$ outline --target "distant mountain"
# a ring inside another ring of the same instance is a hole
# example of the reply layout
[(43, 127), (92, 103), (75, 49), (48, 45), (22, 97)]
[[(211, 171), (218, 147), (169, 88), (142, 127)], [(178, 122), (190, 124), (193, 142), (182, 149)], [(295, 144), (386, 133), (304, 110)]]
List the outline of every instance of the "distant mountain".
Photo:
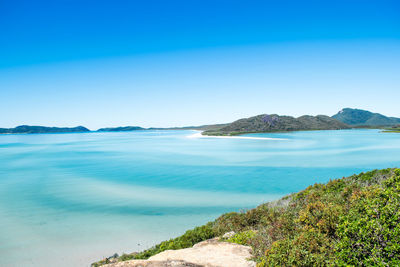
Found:
[(212, 125), (191, 126), (177, 127), (161, 128), (154, 128), (156, 127), (146, 128), (149, 130), (201, 130), (205, 131), (207, 130), (218, 129), (222, 127), (228, 125), (226, 124), (214, 124)]
[(210, 125), (194, 126), (174, 127), (165, 127), (167, 128), (157, 127), (144, 128), (137, 126), (132, 126), (108, 128), (103, 128), (96, 130), (99, 132), (113, 132), (126, 131), (147, 130), (207, 130), (212, 129), (219, 128), (226, 125), (227, 124), (218, 124), (214, 125)]
[(358, 109), (344, 108), (336, 114), (331, 117), (344, 123), (355, 126), (389, 126), (393, 125), (400, 124), (400, 118), (388, 117), (378, 113), (373, 113), (369, 111)]
[(204, 126), (185, 126), (181, 127), (165, 127), (167, 128), (159, 127), (155, 127), (145, 128), (148, 130), (195, 130), (200, 129)]
[(71, 128), (64, 127), (62, 128), (56, 127), (34, 126), (23, 125), (13, 128), (0, 128), (0, 134), (20, 134), (41, 133), (63, 133), (84, 132), (90, 132), (90, 130), (82, 126), (75, 127)]
[(326, 130), (347, 129), (351, 127), (337, 120), (325, 115), (311, 116), (307, 115), (296, 118), (289, 116), (280, 116), (275, 114), (271, 115), (264, 114), (248, 118), (241, 119), (231, 123), (222, 126), (222, 127), (204, 131), (203, 134), (208, 135), (234, 135), (246, 133), (267, 132), (293, 131), (306, 130)]
[(129, 131), (144, 130), (146, 129), (138, 126), (126, 126), (124, 127), (117, 127), (111, 128), (113, 127), (107, 128), (102, 128), (97, 130), (97, 131), (102, 132), (112, 132)]

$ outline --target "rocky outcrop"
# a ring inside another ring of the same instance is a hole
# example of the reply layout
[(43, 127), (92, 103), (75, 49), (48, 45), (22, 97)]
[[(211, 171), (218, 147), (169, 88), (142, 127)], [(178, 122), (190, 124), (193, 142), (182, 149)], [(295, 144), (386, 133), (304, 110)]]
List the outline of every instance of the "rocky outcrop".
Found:
[(109, 266), (116, 267), (201, 267), (205, 265), (199, 265), (190, 263), (183, 261), (177, 261), (173, 260), (161, 261), (141, 260), (129, 260), (131, 261), (126, 261), (115, 263), (105, 265), (103, 266), (111, 267)]
[(256, 267), (256, 262), (249, 260), (252, 256), (250, 247), (232, 243), (218, 241), (218, 239), (212, 239), (210, 240), (204, 241), (197, 244), (192, 247), (178, 250), (167, 250), (151, 257), (147, 260), (133, 260), (108, 264), (104, 266), (111, 267), (179, 267), (198, 267), (202, 266), (207, 267)]

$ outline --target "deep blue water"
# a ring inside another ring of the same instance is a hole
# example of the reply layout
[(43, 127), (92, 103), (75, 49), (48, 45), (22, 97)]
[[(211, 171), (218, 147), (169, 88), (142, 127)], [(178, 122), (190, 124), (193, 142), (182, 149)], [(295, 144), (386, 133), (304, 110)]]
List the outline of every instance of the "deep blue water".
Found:
[(377, 130), (345, 130), (341, 131), (319, 131), (267, 134), (252, 134), (246, 136), (279, 138), (284, 140), (217, 139), (213, 138), (187, 138), (193, 131), (142, 131), (119, 133), (0, 135), (0, 266), (88, 266), (91, 262), (113, 254), (144, 249), (159, 241), (179, 235), (188, 229), (218, 217), (221, 213), (254, 207), (259, 204), (302, 189), (316, 182), (325, 182), (332, 178), (337, 178), (372, 169), (400, 166), (400, 133), (381, 133)]

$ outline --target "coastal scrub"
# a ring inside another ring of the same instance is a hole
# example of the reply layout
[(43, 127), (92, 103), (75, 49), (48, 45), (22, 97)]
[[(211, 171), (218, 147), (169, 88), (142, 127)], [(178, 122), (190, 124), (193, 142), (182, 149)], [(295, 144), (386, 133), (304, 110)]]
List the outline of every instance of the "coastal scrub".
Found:
[[(385, 169), (367, 172), (340, 179), (332, 180), (325, 184), (315, 184), (298, 193), (287, 196), (277, 201), (263, 204), (254, 209), (243, 212), (233, 212), (224, 214), (214, 221), (188, 231), (184, 235), (161, 243), (149, 249), (137, 254), (132, 254), (131, 259), (145, 259), (166, 250), (186, 248), (204, 240), (216, 237), (221, 237), (224, 233), (235, 231), (234, 236), (220, 240), (251, 246), (253, 250), (253, 255), (258, 267), (273, 266), (394, 266), (400, 265), (400, 169)], [(98, 266), (104, 263), (99, 261), (92, 266)], [(126, 260), (125, 256), (118, 260)]]

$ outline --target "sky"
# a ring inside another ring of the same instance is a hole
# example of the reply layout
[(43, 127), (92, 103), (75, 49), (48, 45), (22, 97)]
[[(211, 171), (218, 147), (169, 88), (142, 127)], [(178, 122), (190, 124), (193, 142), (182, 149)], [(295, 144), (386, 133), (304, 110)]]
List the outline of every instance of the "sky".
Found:
[(346, 107), (365, 109), (400, 118), (400, 1), (374, 0), (297, 1), (287, 0), (228, 0), (161, 0), (131, 1), (73, 0), (44, 1), (0, 0), (0, 127), (14, 127), (18, 125), (72, 126), (83, 125), (93, 130), (103, 127), (134, 125), (149, 127), (187, 126), (230, 122), (240, 118), (263, 114), (275, 114), (296, 116), (325, 114), (332, 115)]

